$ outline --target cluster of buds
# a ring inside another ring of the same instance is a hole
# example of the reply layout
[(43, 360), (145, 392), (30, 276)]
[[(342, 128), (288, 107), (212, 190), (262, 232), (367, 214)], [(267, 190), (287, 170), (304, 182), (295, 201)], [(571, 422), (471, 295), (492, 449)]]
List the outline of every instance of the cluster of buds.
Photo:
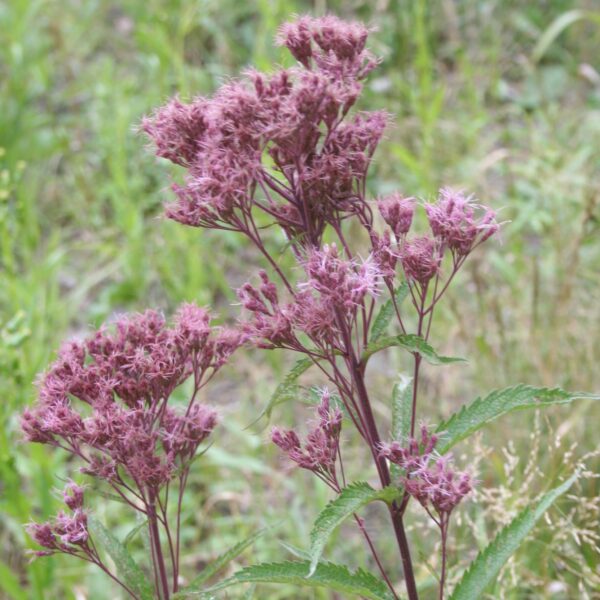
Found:
[(414, 214), (415, 203), (413, 198), (405, 198), (397, 192), (378, 199), (377, 204), (380, 213), (385, 222), (391, 229), (397, 241), (401, 240), (407, 234), (411, 227)]
[(445, 520), (465, 496), (471, 491), (473, 482), (469, 474), (453, 470), (451, 456), (433, 456), (438, 437), (434, 434), (429, 434), (427, 427), (422, 426), (420, 441), (412, 437), (406, 446), (394, 441), (388, 444), (383, 444), (379, 454), (403, 469), (402, 485), (407, 493), (414, 498), (426, 509), (432, 508)]
[(389, 226), (392, 236), (387, 230), (382, 237), (371, 231), (373, 255), (388, 281), (392, 279), (395, 273), (396, 262), (400, 262), (406, 279), (420, 287), (422, 296), (424, 296), (429, 282), (440, 274), (444, 256), (447, 250), (452, 257), (452, 277), (467, 256), (478, 246), (498, 231), (499, 226), (495, 219), (495, 212), (474, 203), (471, 197), (466, 197), (461, 193), (445, 188), (440, 190), (436, 203), (424, 204), (432, 235), (406, 237), (412, 225), (415, 204), (413, 198), (405, 198), (397, 193), (381, 198), (377, 202), (378, 209), (385, 223)]
[[(211, 409), (195, 402), (196, 394), (209, 374), (219, 369), (243, 340), (242, 336), (229, 330), (211, 328), (208, 311), (187, 303), (180, 308), (170, 328), (160, 314), (153, 311), (118, 319), (113, 330), (102, 328), (84, 342), (69, 342), (61, 350), (58, 358), (41, 380), (38, 403), (22, 415), (22, 427), (27, 440), (61, 447), (84, 461), (83, 472), (106, 480), (113, 485), (122, 485), (124, 476), (140, 490), (157, 489), (169, 481), (179, 467), (192, 457), (199, 444), (209, 435), (216, 423), (216, 413)], [(195, 392), (188, 406), (178, 410), (167, 405), (174, 390), (188, 378), (193, 378)]]
[[(370, 220), (370, 211), (361, 193), (372, 156), (380, 140), (389, 117), (383, 112), (367, 112), (347, 116), (362, 90), (362, 81), (378, 62), (365, 47), (369, 30), (360, 23), (348, 23), (330, 16), (318, 19), (302, 17), (281, 27), (277, 40), (299, 61), (298, 66), (266, 75), (252, 71), (240, 80), (227, 83), (211, 98), (199, 97), (186, 104), (176, 98), (142, 121), (142, 128), (154, 143), (157, 154), (187, 169), (185, 184), (174, 187), (178, 200), (167, 208), (167, 216), (186, 225), (242, 231), (257, 241), (258, 232), (251, 213), (254, 208), (264, 211), (282, 227), (291, 242), (309, 247), (319, 245), (325, 226), (357, 213), (365, 223)], [(268, 164), (262, 162), (265, 155), (269, 156)]]
[(260, 272), (261, 283), (256, 287), (247, 282), (238, 291), (242, 306), (252, 314), (252, 321), (245, 323), (244, 330), (257, 346), (264, 348), (288, 348), (301, 351), (302, 345), (297, 334), (304, 333), (319, 347), (326, 345), (340, 347), (338, 319), (342, 317), (352, 324), (365, 297), (373, 297), (378, 294), (383, 275), (371, 257), (361, 263), (341, 258), (335, 243), (310, 252), (302, 265), (307, 276), (307, 280), (299, 284), (291, 303), (280, 303), (277, 288), (264, 271)]
[(471, 197), (466, 197), (461, 193), (445, 188), (440, 191), (438, 201), (434, 204), (426, 204), (425, 207), (432, 232), (441, 245), (448, 247), (456, 258), (468, 255), (476, 246), (485, 241), (498, 231), (499, 226), (495, 220), (495, 213), (487, 208), (474, 204)]
[(69, 482), (63, 492), (63, 499), (70, 513), (62, 511), (51, 521), (40, 523), (31, 523), (26, 526), (27, 531), (34, 541), (40, 545), (45, 550), (33, 551), (34, 556), (45, 556), (57, 553), (64, 553), (89, 557), (94, 557), (93, 546), (89, 544), (89, 536), (87, 520), (87, 514), (83, 507), (83, 488), (73, 482)]
[(311, 251), (304, 265), (305, 270), (308, 276), (308, 281), (300, 286), (306, 289), (312, 289), (330, 304), (348, 314), (354, 313), (365, 297), (378, 295), (381, 274), (375, 262), (370, 258), (359, 264), (355, 261), (342, 259), (335, 243), (330, 245), (325, 244), (322, 249)]
[(325, 389), (321, 393), (321, 401), (317, 409), (317, 421), (310, 430), (303, 446), (298, 436), (293, 430), (285, 430), (278, 428), (273, 428), (271, 435), (272, 441), (287, 454), (290, 459), (302, 468), (312, 471), (332, 486), (337, 487), (336, 461), (339, 453), (339, 445), (342, 422), (342, 414), (338, 407), (330, 407), (331, 399), (329, 391)]

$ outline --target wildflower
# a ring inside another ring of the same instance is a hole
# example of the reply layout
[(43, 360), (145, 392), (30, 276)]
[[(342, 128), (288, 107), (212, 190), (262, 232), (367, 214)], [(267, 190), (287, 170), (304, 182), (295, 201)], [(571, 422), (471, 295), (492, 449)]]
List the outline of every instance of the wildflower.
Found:
[(32, 522), (26, 526), (27, 532), (36, 543), (46, 550), (34, 552), (35, 556), (44, 556), (58, 552), (91, 557), (94, 552), (88, 543), (89, 537), (87, 514), (83, 508), (83, 489), (70, 481), (63, 492), (65, 502), (71, 512), (60, 511), (54, 519), (43, 523)]
[(438, 438), (435, 434), (429, 434), (427, 427), (422, 426), (420, 441), (412, 437), (405, 447), (396, 441), (381, 446), (380, 455), (401, 467), (404, 472), (402, 479), (402, 484), (406, 492), (426, 508), (431, 507), (445, 520), (460, 502), (472, 489), (473, 482), (469, 474), (455, 471), (452, 465), (452, 460), (450, 456), (437, 457), (433, 454)]
[[(498, 229), (494, 212), (474, 204), (471, 197), (466, 197), (461, 193), (445, 188), (440, 191), (438, 201), (434, 204), (426, 204), (425, 208), (433, 234), (459, 256), (465, 256), (471, 252), (475, 246), (490, 238)], [(477, 217), (477, 211), (483, 212), (483, 216)]]
[(65, 488), (63, 492), (63, 499), (66, 505), (72, 510), (81, 509), (83, 504), (84, 491), (82, 487), (70, 481)]
[(439, 271), (441, 258), (438, 254), (438, 250), (435, 241), (431, 238), (427, 236), (423, 236), (407, 240), (401, 249), (400, 260), (407, 279), (416, 281), (424, 287)]
[(372, 257), (382, 277), (385, 281), (391, 282), (394, 278), (396, 274), (396, 267), (399, 257), (399, 253), (392, 243), (389, 231), (385, 231), (381, 236), (373, 230), (370, 234), (372, 253)]
[(406, 234), (410, 229), (412, 223), (414, 212), (414, 200), (411, 198), (405, 198), (397, 192), (377, 200), (377, 205), (380, 213), (386, 223), (391, 227), (392, 231), (397, 239)]
[[(167, 405), (172, 392), (188, 378), (193, 377), (195, 390), (200, 388), (207, 373), (217, 371), (244, 339), (238, 332), (211, 328), (209, 312), (192, 304), (184, 304), (176, 314), (171, 328), (159, 313), (151, 311), (118, 319), (112, 330), (101, 328), (85, 341), (65, 343), (55, 362), (41, 380), (38, 403), (23, 413), (22, 426), (27, 440), (63, 447), (85, 459), (84, 472), (119, 486), (120, 467), (140, 489), (158, 489), (172, 478), (178, 466), (191, 458), (198, 446), (214, 428), (217, 419), (214, 411), (196, 403), (194, 394), (184, 416), (177, 417)], [(65, 491), (65, 501), (71, 509), (81, 509), (82, 489), (70, 482)], [(88, 407), (80, 414), (76, 407), (81, 402)]]
[(178, 199), (166, 208), (167, 216), (186, 225), (240, 231), (256, 239), (256, 232), (251, 225), (255, 208), (267, 212), (294, 243), (307, 247), (319, 245), (325, 227), (351, 214), (361, 214), (368, 222), (365, 198), (356, 191), (362, 188), (370, 161), (389, 118), (382, 112), (363, 112), (347, 118), (348, 112), (362, 91), (361, 81), (378, 63), (365, 47), (368, 30), (361, 24), (344, 22), (334, 17), (315, 19), (304, 17), (283, 26), (277, 40), (287, 47), (300, 63), (298, 67), (277, 71), (271, 77), (251, 70), (241, 79), (224, 85), (212, 98), (196, 98), (186, 105), (176, 98), (143, 120), (141, 128), (153, 141), (157, 154), (187, 169), (183, 185), (172, 186)]
[(337, 484), (336, 465), (342, 421), (342, 412), (337, 408), (332, 409), (330, 405), (330, 393), (326, 389), (321, 391), (321, 401), (316, 411), (318, 419), (307, 435), (304, 445), (302, 445), (298, 436), (293, 430), (284, 430), (277, 427), (273, 428), (271, 435), (272, 441), (287, 454), (290, 459), (302, 468), (312, 471), (330, 483)]
[(306, 288), (311, 288), (316, 291), (324, 298), (332, 302), (335, 306), (342, 307), (349, 311), (355, 309), (362, 301), (366, 295), (375, 295), (379, 294), (380, 278), (380, 272), (374, 260), (370, 257), (361, 264), (348, 260), (341, 259), (336, 244), (324, 245), (322, 249), (312, 251), (305, 263), (304, 267), (309, 278), (307, 282), (301, 285)]

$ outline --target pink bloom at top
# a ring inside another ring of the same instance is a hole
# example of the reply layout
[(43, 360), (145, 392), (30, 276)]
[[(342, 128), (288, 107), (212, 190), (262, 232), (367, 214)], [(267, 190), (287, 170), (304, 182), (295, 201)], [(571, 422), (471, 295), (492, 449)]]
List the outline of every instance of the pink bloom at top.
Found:
[(401, 249), (400, 259), (407, 279), (416, 281), (422, 285), (426, 285), (439, 271), (441, 259), (438, 253), (437, 245), (433, 239), (427, 236), (423, 236), (407, 240)]
[(495, 213), (484, 207), (474, 204), (471, 197), (467, 197), (460, 193), (447, 188), (441, 189), (436, 204), (426, 204), (425, 207), (433, 234), (459, 256), (464, 256), (470, 253), (473, 248), (487, 239), (497, 232), (499, 227), (495, 220)]
[(414, 199), (410, 198), (405, 198), (397, 192), (381, 198), (376, 202), (381, 215), (385, 221), (391, 228), (396, 238), (399, 238), (407, 233), (410, 229), (412, 223), (414, 212)]

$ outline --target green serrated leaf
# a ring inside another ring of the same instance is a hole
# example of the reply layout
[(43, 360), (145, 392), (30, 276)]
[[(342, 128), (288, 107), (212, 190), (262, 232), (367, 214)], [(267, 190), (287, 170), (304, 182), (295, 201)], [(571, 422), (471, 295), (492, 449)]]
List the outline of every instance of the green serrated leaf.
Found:
[(393, 347), (400, 347), (405, 349), (412, 353), (419, 353), (423, 359), (433, 365), (439, 365), (460, 362), (466, 362), (464, 358), (442, 356), (436, 353), (434, 349), (420, 336), (413, 334), (404, 334), (399, 336), (384, 337), (375, 342), (368, 345), (363, 354), (363, 361), (367, 360), (374, 354), (386, 348)]
[(311, 547), (310, 551), (311, 561), (308, 576), (312, 576), (315, 572), (325, 545), (334, 530), (347, 518), (369, 503), (380, 500), (386, 502), (391, 502), (398, 497), (399, 491), (391, 486), (377, 491), (365, 482), (355, 482), (344, 488), (337, 497), (328, 504), (318, 516), (311, 531)]
[(94, 542), (98, 544), (107, 552), (114, 562), (120, 575), (127, 586), (131, 588), (139, 597), (142, 600), (153, 600), (154, 596), (152, 586), (149, 584), (147, 576), (135, 562), (125, 547), (111, 532), (106, 529), (102, 523), (93, 517), (88, 517), (88, 527)]
[(295, 561), (293, 562), (269, 563), (261, 564), (245, 568), (226, 580), (210, 588), (207, 592), (212, 592), (243, 583), (273, 583), (288, 584), (311, 587), (322, 587), (339, 592), (344, 597), (360, 596), (369, 600), (392, 600), (392, 596), (383, 581), (367, 571), (361, 569), (351, 572), (346, 566), (329, 563), (320, 563), (315, 572), (310, 578), (305, 577), (309, 569), (309, 561)]
[[(389, 299), (383, 304), (376, 317), (371, 329), (370, 342), (373, 343), (378, 341), (383, 336), (393, 317), (394, 313), (394, 305), (392, 299)], [(403, 281), (394, 292), (395, 300), (397, 305), (400, 306), (409, 293), (409, 287), (407, 282)]]
[[(399, 442), (404, 445), (409, 441), (410, 433), (412, 406), (413, 378), (402, 375), (400, 381), (394, 385), (392, 396), (392, 429), (391, 431), (392, 439)], [(400, 476), (401, 468), (397, 465), (391, 462), (390, 469), (393, 482), (397, 482)]]
[(600, 399), (600, 395), (577, 392), (570, 392), (557, 388), (536, 387), (520, 384), (516, 386), (493, 391), (485, 397), (479, 397), (469, 405), (465, 406), (446, 421), (441, 423), (437, 428), (440, 438), (436, 448), (442, 454), (446, 452), (453, 446), (493, 420), (512, 411), (568, 403), (576, 399)]
[(562, 484), (543, 495), (536, 504), (528, 507), (520, 513), (508, 525), (503, 528), (492, 542), (478, 555), (465, 572), (461, 580), (451, 595), (450, 600), (476, 600), (481, 597), (490, 582), (496, 578), (502, 567), (515, 551), (543, 514), (557, 498), (568, 490), (577, 478), (577, 472)]
[(203, 591), (199, 588), (236, 558), (245, 550), (255, 542), (258, 538), (264, 534), (264, 530), (260, 530), (244, 540), (238, 543), (221, 555), (202, 570), (182, 592), (183, 596), (176, 595), (172, 598), (182, 597), (191, 592)]
[(300, 392), (300, 387), (297, 382), (300, 376), (310, 368), (314, 363), (312, 359), (308, 358), (304, 358), (297, 361), (285, 377), (283, 381), (278, 385), (266, 406), (255, 420), (250, 426), (256, 423), (264, 417), (270, 418), (273, 410), (277, 405), (296, 398)]

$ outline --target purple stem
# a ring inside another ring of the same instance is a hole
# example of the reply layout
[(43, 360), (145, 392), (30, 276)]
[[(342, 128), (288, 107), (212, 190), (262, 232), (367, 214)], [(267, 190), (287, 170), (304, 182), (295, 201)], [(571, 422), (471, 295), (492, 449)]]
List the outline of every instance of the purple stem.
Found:
[(157, 571), (160, 587), (157, 591), (159, 595), (164, 600), (169, 600), (170, 594), (168, 579), (163, 555), (161, 547), (160, 536), (158, 528), (158, 521), (156, 511), (156, 501), (153, 492), (150, 490), (149, 495), (150, 499), (147, 508), (150, 538), (153, 549), (153, 557), (155, 564), (155, 573)]
[(447, 550), (447, 537), (449, 520), (447, 515), (442, 514), (440, 523), (442, 543), (442, 560), (440, 581), (439, 594), (439, 600), (443, 600), (444, 596), (444, 590), (446, 574)]
[[(337, 318), (346, 348), (346, 362), (356, 387), (362, 414), (366, 429), (367, 439), (378, 473), (382, 487), (386, 487), (392, 484), (388, 466), (384, 457), (380, 456), (379, 449), (381, 442), (364, 379), (364, 365), (356, 358), (346, 322), (338, 310)], [(408, 542), (404, 528), (402, 513), (394, 502), (392, 506), (388, 506), (402, 561), (406, 587), (409, 600), (419, 600)]]

